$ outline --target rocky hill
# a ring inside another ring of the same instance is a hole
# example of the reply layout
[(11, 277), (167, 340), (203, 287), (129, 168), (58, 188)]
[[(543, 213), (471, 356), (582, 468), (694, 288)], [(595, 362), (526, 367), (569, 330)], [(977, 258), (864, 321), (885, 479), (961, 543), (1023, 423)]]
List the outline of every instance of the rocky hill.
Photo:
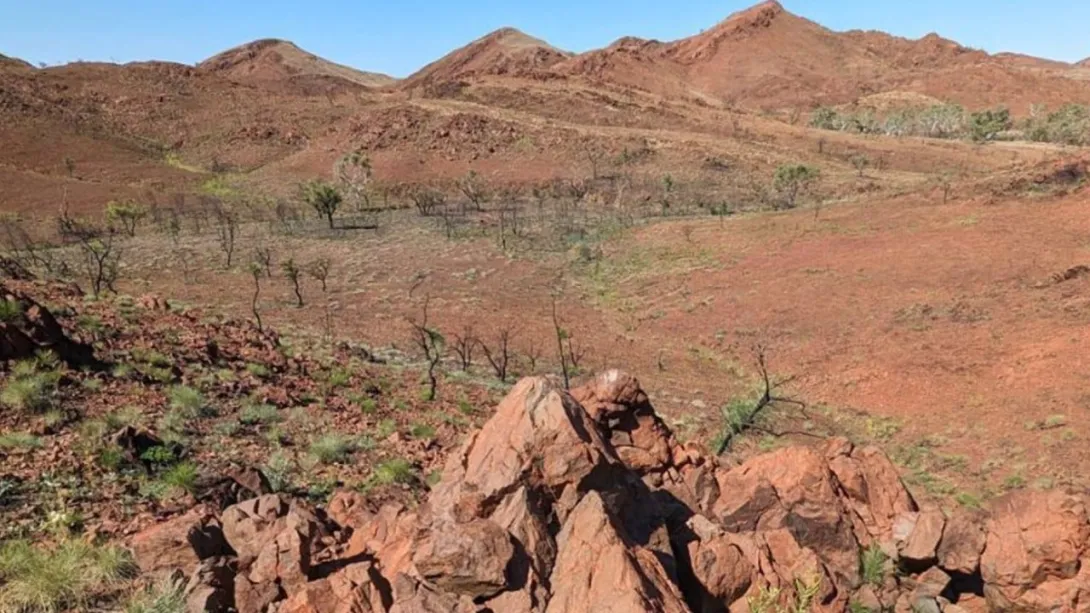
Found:
[(220, 75), (232, 81), (267, 87), (285, 87), (288, 83), (300, 87), (318, 80), (330, 80), (370, 88), (382, 87), (394, 84), (397, 80), (386, 75), (362, 71), (335, 63), (316, 56), (287, 41), (272, 39), (262, 39), (230, 49), (205, 60), (197, 65), (199, 69)]
[(529, 78), (549, 76), (551, 68), (572, 55), (513, 28), (503, 28), (487, 35), (429, 64), (404, 80), (403, 88), (415, 88), (478, 77), (495, 76)]

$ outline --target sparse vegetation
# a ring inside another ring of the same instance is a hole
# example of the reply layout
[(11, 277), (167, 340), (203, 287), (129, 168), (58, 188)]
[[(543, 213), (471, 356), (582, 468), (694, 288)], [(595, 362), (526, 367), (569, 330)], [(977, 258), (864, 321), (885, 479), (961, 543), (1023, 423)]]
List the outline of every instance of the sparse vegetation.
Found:
[(334, 217), (343, 201), (343, 197), (339, 190), (333, 185), (320, 180), (315, 180), (303, 185), (304, 200), (312, 207), (319, 216), (327, 220), (330, 229), (334, 228)]
[(860, 557), (860, 575), (865, 583), (876, 587), (880, 587), (884, 584), (887, 574), (887, 565), (889, 558), (877, 544), (874, 544), (861, 552)]
[(11, 541), (0, 544), (0, 610), (27, 613), (56, 613), (74, 608), (84, 610), (97, 597), (109, 592), (123, 579), (131, 575), (134, 569), (131, 559), (124, 549), (111, 546), (96, 546), (80, 540), (67, 540), (53, 547), (32, 544), (25, 541)]
[(323, 464), (336, 464), (345, 462), (355, 450), (355, 446), (352, 440), (342, 435), (336, 434), (327, 434), (314, 439), (309, 446), (309, 454), (319, 462)]
[(779, 196), (776, 208), (785, 209), (792, 209), (797, 206), (799, 197), (807, 193), (820, 174), (816, 168), (801, 164), (786, 164), (777, 168), (773, 181), (773, 187)]

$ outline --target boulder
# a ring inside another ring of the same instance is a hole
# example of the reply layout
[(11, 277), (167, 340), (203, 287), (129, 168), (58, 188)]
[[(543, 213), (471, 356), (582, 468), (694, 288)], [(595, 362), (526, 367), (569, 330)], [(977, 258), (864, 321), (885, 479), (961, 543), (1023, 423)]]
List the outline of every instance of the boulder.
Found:
[(451, 524), (434, 527), (415, 543), (413, 557), (415, 568), (422, 578), (443, 590), (458, 595), (466, 595), (476, 599), (494, 596), (508, 586), (507, 571), (515, 553), (510, 534), (498, 525), (488, 520), (478, 519), (467, 523)]
[(1076, 600), (1077, 594), (1083, 591), (1082, 582), (1073, 582), (1080, 570), (1080, 559), (1086, 548), (1090, 527), (1083, 498), (1059, 491), (1043, 492), (1024, 490), (1008, 494), (994, 502), (990, 519), (986, 523), (986, 545), (979, 563), (986, 597), (992, 609), (1005, 610), (1043, 605), (1047, 608), (1060, 608)]
[(131, 543), (134, 559), (142, 572), (149, 573), (165, 570), (189, 570), (205, 559), (233, 554), (213, 513), (205, 507), (197, 507), (183, 515), (148, 528), (133, 537)]
[(976, 515), (962, 512), (955, 514), (948, 519), (939, 545), (936, 552), (939, 566), (948, 572), (954, 572), (969, 575), (976, 573), (980, 565), (981, 554), (985, 548), (986, 537), (983, 527), (983, 518)]
[(902, 564), (911, 569), (925, 569), (936, 561), (938, 547), (942, 538), (945, 525), (945, 517), (940, 509), (931, 508), (920, 512), (915, 522), (899, 550), (899, 556)]
[(629, 542), (597, 493), (589, 492), (575, 507), (557, 538), (558, 550), (556, 563), (551, 576), (552, 596), (546, 609), (547, 613), (593, 613), (605, 611), (683, 613), (689, 611), (676, 586), (669, 581), (665, 571), (653, 554)]
[(235, 609), (234, 594), (234, 587), (236, 572), (235, 559), (226, 557), (216, 557), (202, 560), (190, 576), (185, 588), (186, 607), (187, 613), (227, 613)]
[(385, 583), (370, 563), (363, 562), (344, 567), (331, 576), (313, 581), (294, 592), (278, 609), (278, 613), (385, 613), (390, 606), (392, 597), (384, 587), (379, 587)]

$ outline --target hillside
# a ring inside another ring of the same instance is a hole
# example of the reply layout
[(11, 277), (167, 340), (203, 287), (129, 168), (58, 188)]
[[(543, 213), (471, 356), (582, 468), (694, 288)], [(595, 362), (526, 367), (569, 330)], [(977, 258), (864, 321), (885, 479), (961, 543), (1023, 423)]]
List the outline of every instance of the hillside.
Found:
[(571, 55), (513, 28), (504, 28), (486, 35), (424, 67), (404, 80), (403, 87), (414, 88), (484, 76), (525, 77), (545, 77), (552, 67)]
[(299, 86), (309, 80), (333, 79), (368, 88), (374, 88), (392, 85), (397, 80), (386, 75), (362, 71), (329, 61), (309, 53), (290, 42), (276, 39), (264, 39), (245, 44), (220, 53), (199, 63), (196, 67), (236, 82), (270, 87), (292, 82)]

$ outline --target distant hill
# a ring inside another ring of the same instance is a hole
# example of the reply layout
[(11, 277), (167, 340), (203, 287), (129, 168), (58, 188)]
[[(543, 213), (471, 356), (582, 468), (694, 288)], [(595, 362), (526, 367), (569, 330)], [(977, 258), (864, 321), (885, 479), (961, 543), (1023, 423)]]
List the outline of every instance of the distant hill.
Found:
[(264, 39), (242, 45), (220, 53), (198, 64), (199, 69), (214, 73), (236, 82), (265, 85), (309, 79), (334, 79), (369, 88), (378, 88), (394, 84), (397, 79), (383, 74), (362, 71), (323, 59), (300, 48), (291, 42), (275, 39)]
[(469, 78), (487, 76), (530, 77), (548, 75), (551, 68), (572, 55), (513, 28), (504, 28), (493, 32), (429, 64), (403, 81), (405, 87), (414, 87)]
[(11, 68), (30, 69), (34, 67), (31, 64), (21, 59), (0, 54), (0, 68)]

